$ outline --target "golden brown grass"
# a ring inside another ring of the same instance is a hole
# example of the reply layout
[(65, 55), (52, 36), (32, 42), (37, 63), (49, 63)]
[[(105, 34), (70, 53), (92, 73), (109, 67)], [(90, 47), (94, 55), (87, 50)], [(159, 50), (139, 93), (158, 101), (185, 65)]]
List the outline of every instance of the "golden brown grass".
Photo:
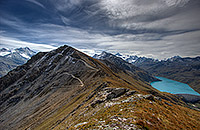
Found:
[[(121, 123), (111, 120), (112, 115), (113, 116), (117, 116), (119, 117), (129, 119), (123, 123), (128, 124), (132, 123), (135, 124), (138, 128), (154, 130), (156, 129), (159, 130), (167, 129), (166, 130), (177, 130), (181, 129), (194, 130), (199, 130), (200, 128), (200, 112), (184, 107), (177, 105), (172, 104), (172, 106), (167, 105), (165, 102), (169, 102), (164, 100), (162, 101), (150, 102), (149, 100), (143, 99), (142, 100), (136, 101), (129, 103), (123, 103), (118, 105), (114, 105), (108, 108), (104, 108), (104, 105), (102, 104), (99, 105), (94, 112), (97, 114), (89, 113), (93, 108), (88, 109), (88, 110), (85, 115), (86, 116), (78, 116), (74, 118), (74, 124), (77, 124), (81, 122), (89, 122), (85, 125), (81, 125), (77, 128), (86, 129), (96, 129), (100, 125), (99, 121), (105, 121), (105, 124)], [(76, 129), (73, 127), (71, 127), (71, 129)], [(119, 99), (122, 100), (124, 99)]]

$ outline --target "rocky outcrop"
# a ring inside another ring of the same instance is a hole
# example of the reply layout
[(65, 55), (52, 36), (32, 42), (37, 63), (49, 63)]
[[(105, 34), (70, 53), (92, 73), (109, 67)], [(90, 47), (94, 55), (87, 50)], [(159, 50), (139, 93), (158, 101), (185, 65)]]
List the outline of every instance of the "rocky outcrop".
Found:
[(104, 88), (103, 90), (97, 93), (97, 97), (95, 99), (91, 104), (92, 107), (95, 107), (96, 105), (112, 99), (115, 98), (120, 97), (120, 96), (125, 94), (125, 93), (129, 91), (129, 89), (123, 88)]
[(120, 96), (124, 94), (128, 91), (130, 90), (123, 88), (106, 88), (103, 90), (107, 92), (105, 93), (108, 93), (106, 97), (107, 101), (108, 100), (119, 97)]
[[(112, 103), (112, 100), (114, 100), (116, 98), (120, 97), (120, 98), (124, 96), (129, 97), (125, 100), (122, 100), (123, 104), (125, 102), (131, 102), (136, 100), (145, 99), (152, 101), (156, 101), (157, 100), (161, 101), (162, 99), (161, 97), (157, 97), (151, 94), (144, 95), (142, 94), (136, 94), (139, 93), (135, 90), (131, 90), (124, 88), (104, 88), (104, 89), (97, 93), (97, 95), (93, 102), (92, 101), (91, 105), (93, 108), (97, 105), (105, 102), (108, 102), (106, 106), (111, 106), (117, 103)], [(110, 101), (111, 99), (111, 102), (108, 101)], [(132, 96), (130, 97), (128, 96)]]

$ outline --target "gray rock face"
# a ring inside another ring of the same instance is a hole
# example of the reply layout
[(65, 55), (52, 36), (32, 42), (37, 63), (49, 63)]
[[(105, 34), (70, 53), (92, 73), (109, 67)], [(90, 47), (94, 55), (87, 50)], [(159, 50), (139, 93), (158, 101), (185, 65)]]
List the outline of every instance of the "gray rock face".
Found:
[(112, 99), (115, 98), (119, 97), (123, 95), (127, 92), (129, 91), (129, 89), (123, 88), (105, 88), (97, 94), (97, 98), (91, 103), (91, 106), (94, 107), (97, 105), (95, 104), (99, 104)]
[(154, 101), (155, 100), (153, 95), (151, 94), (147, 95), (145, 95), (144, 98), (150, 100)]
[(124, 94), (128, 91), (130, 90), (123, 88), (112, 88), (114, 89), (110, 88), (108, 91), (110, 94), (107, 95), (107, 100), (114, 98), (116, 98)]
[(133, 91), (129, 91), (125, 94), (128, 96), (132, 95), (138, 92), (135, 90), (131, 90)]

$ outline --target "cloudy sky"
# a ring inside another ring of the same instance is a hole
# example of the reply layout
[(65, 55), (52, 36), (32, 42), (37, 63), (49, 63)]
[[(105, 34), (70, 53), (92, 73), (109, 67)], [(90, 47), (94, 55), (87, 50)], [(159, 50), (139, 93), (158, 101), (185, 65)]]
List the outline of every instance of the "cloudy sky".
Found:
[(24, 47), (26, 46), (39, 51), (46, 51), (57, 48), (59, 46), (66, 44), (81, 50), (91, 55), (102, 51), (106, 51), (114, 53), (119, 52), (127, 54), (151, 57), (161, 59), (177, 55), (184, 56), (182, 57), (190, 56), (194, 57), (200, 55), (200, 0), (0, 0), (0, 48), (5, 47), (9, 48)]

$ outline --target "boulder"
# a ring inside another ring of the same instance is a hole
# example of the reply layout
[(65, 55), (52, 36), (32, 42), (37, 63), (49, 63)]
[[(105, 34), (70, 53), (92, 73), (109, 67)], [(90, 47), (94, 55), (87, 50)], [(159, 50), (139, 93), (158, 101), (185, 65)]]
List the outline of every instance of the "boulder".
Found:
[(144, 98), (150, 100), (154, 101), (155, 100), (153, 95), (151, 94), (147, 94), (149, 95), (144, 95)]
[(162, 98), (160, 97), (153, 97), (157, 100), (162, 101)]
[(113, 98), (116, 98), (124, 94), (128, 91), (130, 91), (128, 89), (124, 88), (113, 88), (110, 93), (110, 94), (107, 95), (107, 100), (109, 100)]
[(135, 90), (131, 90), (133, 91), (129, 91), (125, 94), (128, 96), (132, 95), (138, 92)]

